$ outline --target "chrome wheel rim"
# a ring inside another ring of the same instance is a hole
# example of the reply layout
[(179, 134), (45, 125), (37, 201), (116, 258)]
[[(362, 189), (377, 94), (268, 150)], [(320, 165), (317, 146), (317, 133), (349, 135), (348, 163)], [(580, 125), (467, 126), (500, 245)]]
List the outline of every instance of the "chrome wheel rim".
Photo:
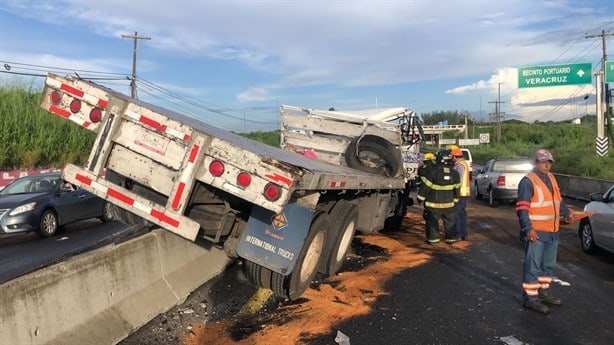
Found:
[(319, 259), (323, 250), (324, 238), (324, 232), (318, 232), (314, 237), (310, 244), (301, 268), (300, 277), (301, 282), (307, 281), (311, 276), (311, 274), (317, 267)]
[(589, 249), (591, 246), (593, 241), (592, 238), (592, 229), (590, 225), (587, 224), (583, 226), (582, 231), (582, 243), (585, 249)]
[(57, 228), (57, 220), (55, 216), (51, 213), (47, 213), (43, 216), (42, 223), (42, 229), (44, 233), (50, 235), (54, 234)]

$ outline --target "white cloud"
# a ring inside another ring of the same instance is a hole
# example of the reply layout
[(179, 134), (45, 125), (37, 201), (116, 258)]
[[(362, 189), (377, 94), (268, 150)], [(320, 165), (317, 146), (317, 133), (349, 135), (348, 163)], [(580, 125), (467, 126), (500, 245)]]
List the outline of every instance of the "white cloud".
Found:
[(273, 99), (269, 94), (267, 90), (263, 88), (255, 87), (251, 87), (244, 92), (240, 93), (237, 97), (240, 102), (248, 102), (261, 101), (265, 101)]
[[(419, 106), (432, 110), (441, 109), (441, 94), (460, 97), (479, 94), (489, 99), (498, 94), (499, 83), (510, 115), (527, 118), (529, 104), (544, 101), (548, 97), (565, 98), (563, 88), (558, 87), (554, 94), (547, 90), (516, 91), (515, 67), (581, 60), (594, 61), (600, 56), (599, 45), (582, 38), (587, 31), (611, 27), (614, 18), (605, 1), (439, 1), (421, 0), (405, 1), (351, 0), (329, 1), (222, 0), (216, 1), (166, 0), (134, 1), (116, 0), (98, 1), (76, 0), (3, 1), (0, 16), (26, 18), (31, 27), (45, 23), (54, 23), (50, 28), (71, 34), (49, 38), (42, 32), (20, 37), (0, 37), (0, 59), (50, 64), (75, 68), (117, 72), (119, 65), (124, 72), (132, 43), (119, 40), (121, 34), (137, 33), (153, 38), (144, 45), (146, 54), (139, 55), (139, 72), (157, 77), (147, 79), (158, 84), (181, 85), (195, 95), (211, 95), (219, 88), (230, 94), (221, 103), (242, 102), (265, 102), (282, 97), (300, 99), (306, 106), (315, 101), (330, 104), (355, 104), (366, 97), (355, 92), (379, 87), (388, 99), (393, 87), (400, 96), (390, 101), (400, 105), (408, 99), (433, 100)], [(220, 66), (215, 77), (200, 70), (199, 60), (203, 66)], [(439, 89), (430, 89), (431, 95), (424, 95), (420, 83), (440, 84)], [(37, 49), (48, 52), (40, 56), (22, 49)], [(91, 48), (87, 55), (79, 50), (83, 44)], [(124, 50), (120, 55), (117, 51), (118, 44)]]

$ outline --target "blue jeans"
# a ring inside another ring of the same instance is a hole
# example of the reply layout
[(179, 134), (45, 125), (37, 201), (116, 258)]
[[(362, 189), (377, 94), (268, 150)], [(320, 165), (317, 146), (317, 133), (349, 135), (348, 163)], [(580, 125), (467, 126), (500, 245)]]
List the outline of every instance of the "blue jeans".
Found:
[(532, 289), (523, 288), (523, 299), (529, 301), (538, 299), (537, 291), (542, 294), (546, 294), (552, 277), (557, 258), (557, 252), (559, 241), (559, 234), (545, 234), (538, 232), (540, 239), (535, 242), (531, 242), (525, 238), (524, 243), (525, 253), (523, 269), (523, 286), (541, 285), (530, 294), (526, 293)]
[(467, 220), (466, 205), (468, 197), (459, 197), (459, 201), (456, 205), (456, 214), (457, 212), (456, 221), (456, 225), (457, 233), (460, 238), (467, 238)]

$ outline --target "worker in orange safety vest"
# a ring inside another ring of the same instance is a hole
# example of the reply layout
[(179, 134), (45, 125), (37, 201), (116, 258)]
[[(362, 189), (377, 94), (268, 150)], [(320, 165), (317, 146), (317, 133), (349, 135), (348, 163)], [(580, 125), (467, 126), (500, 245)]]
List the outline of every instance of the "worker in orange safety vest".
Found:
[(468, 162), (464, 160), (462, 151), (457, 145), (451, 145), (450, 150), (453, 156), (454, 168), (459, 174), (461, 183), (460, 190), (459, 201), (456, 206), (456, 214), (457, 212), (456, 223), (457, 233), (460, 240), (464, 241), (468, 239), (467, 226), (467, 215), (466, 208), (467, 200), (470, 195), (470, 167)]
[(523, 306), (531, 310), (546, 314), (550, 311), (545, 304), (554, 305), (562, 305), (561, 299), (549, 293), (553, 275), (553, 270), (556, 263), (559, 240), (559, 224), (561, 215), (565, 221), (571, 222), (571, 214), (562, 198), (556, 179), (550, 172), (554, 160), (552, 155), (548, 150), (540, 149), (534, 153), (534, 169), (520, 180), (516, 210), (520, 225), (520, 238), (524, 245), (525, 251), (523, 269)]

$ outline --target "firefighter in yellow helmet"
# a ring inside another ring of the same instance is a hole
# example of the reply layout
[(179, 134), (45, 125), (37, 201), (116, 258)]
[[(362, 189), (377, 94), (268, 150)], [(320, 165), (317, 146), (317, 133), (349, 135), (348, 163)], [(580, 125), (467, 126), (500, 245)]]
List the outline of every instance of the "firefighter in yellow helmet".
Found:
[(458, 173), (451, 166), (451, 158), (449, 150), (440, 150), (436, 156), (436, 162), (421, 178), (422, 182), (418, 191), (418, 204), (424, 203), (424, 208), (423, 217), (425, 221), (426, 242), (430, 244), (436, 244), (440, 242), (439, 227), (439, 220), (442, 219), (445, 231), (445, 242), (450, 244), (457, 241), (456, 225), (455, 224), (456, 217), (455, 204), (458, 200), (459, 190), (460, 186)]
[(418, 177), (420, 177), (425, 176), (427, 172), (435, 163), (435, 156), (433, 153), (429, 152), (425, 153), (422, 160), (422, 164), (419, 166), (418, 171)]

